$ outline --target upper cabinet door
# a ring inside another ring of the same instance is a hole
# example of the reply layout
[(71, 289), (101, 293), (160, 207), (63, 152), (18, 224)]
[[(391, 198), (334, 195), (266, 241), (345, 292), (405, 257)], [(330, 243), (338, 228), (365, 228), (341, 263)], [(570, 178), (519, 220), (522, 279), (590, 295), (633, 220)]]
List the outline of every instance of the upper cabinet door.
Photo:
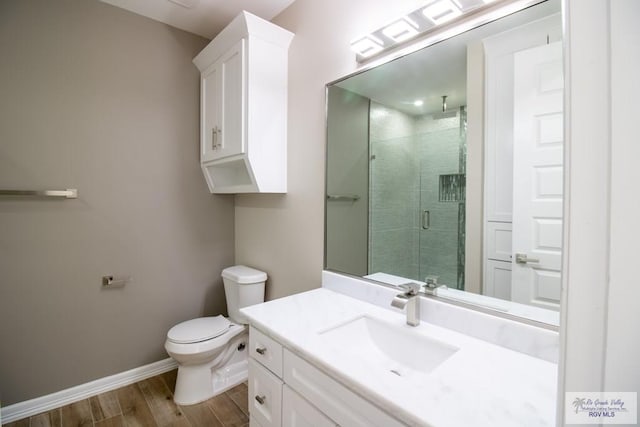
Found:
[(245, 124), (245, 94), (246, 90), (244, 40), (243, 38), (202, 74), (202, 101), (201, 110), (202, 114), (201, 161), (205, 162), (245, 153), (246, 149)]
[(221, 71), (218, 67), (219, 63), (214, 63), (203, 72), (201, 78), (201, 134), (200, 138), (201, 144), (201, 161), (209, 161), (215, 159), (218, 142), (218, 137), (217, 130), (220, 126), (221, 122), (221, 98), (219, 95), (221, 92)]

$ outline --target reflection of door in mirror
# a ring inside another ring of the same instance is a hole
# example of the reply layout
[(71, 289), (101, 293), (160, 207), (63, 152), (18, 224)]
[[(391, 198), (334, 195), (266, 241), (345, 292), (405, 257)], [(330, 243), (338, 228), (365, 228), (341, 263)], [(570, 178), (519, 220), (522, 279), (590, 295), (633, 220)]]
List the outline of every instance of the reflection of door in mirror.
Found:
[(493, 36), (484, 42), (487, 53), (487, 140), (485, 208), (486, 212), (485, 235), (485, 272), (483, 294), (554, 310), (559, 309), (562, 226), (562, 50), (560, 42), (549, 42), (559, 39), (559, 18), (551, 17)]
[(516, 53), (514, 64), (514, 176), (512, 248), (514, 252), (511, 291), (511, 299), (517, 302), (559, 310), (561, 279), (563, 164), (563, 82), (562, 47), (560, 41)]

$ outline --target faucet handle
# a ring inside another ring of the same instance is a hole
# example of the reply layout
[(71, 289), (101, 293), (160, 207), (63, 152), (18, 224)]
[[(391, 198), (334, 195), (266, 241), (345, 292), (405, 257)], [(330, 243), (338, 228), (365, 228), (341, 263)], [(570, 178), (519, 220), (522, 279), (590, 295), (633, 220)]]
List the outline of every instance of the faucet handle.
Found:
[(405, 293), (408, 296), (412, 296), (417, 295), (420, 290), (421, 285), (417, 283), (413, 282), (409, 282), (402, 284), (398, 285), (398, 287), (402, 289)]

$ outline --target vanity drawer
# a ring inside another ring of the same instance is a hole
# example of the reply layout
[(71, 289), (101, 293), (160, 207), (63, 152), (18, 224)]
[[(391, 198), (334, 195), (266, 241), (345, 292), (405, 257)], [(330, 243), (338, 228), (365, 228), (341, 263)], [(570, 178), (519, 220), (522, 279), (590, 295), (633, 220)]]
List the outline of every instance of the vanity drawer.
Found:
[(316, 406), (319, 410), (333, 420), (339, 425), (353, 427), (400, 427), (404, 425), (361, 397), (354, 393), (307, 362), (285, 349), (284, 354), (284, 380), (286, 384)]
[(336, 427), (336, 424), (328, 418), (310, 403), (287, 385), (284, 385), (283, 392), (283, 404), (282, 427)]
[(283, 363), (282, 358), (283, 350), (282, 345), (275, 341), (251, 326), (250, 331), (249, 345), (250, 349), (249, 355), (261, 363), (279, 377), (282, 378), (282, 367)]
[(262, 427), (280, 427), (282, 420), (282, 394), (283, 382), (272, 373), (253, 359), (249, 359), (249, 381), (248, 400), (251, 419), (255, 419), (252, 425), (258, 425)]

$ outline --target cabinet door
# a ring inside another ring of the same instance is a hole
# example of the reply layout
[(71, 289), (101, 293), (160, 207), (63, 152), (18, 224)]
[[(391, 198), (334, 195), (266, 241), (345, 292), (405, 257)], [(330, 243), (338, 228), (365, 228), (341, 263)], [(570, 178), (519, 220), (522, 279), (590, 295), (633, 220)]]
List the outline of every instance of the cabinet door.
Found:
[(283, 386), (282, 427), (336, 427), (336, 424), (333, 422), (305, 399), (286, 385)]
[(281, 380), (252, 358), (249, 358), (248, 364), (249, 374), (248, 395), (250, 416), (260, 425), (264, 427), (281, 427), (282, 401), (282, 388), (283, 384)]
[(218, 130), (219, 143), (216, 157), (219, 158), (244, 153), (246, 149), (245, 120), (245, 92), (246, 88), (245, 67), (245, 42), (243, 38), (219, 60), (219, 67), (221, 71), (222, 105), (221, 114), (221, 124)]
[(200, 137), (201, 143), (201, 162), (207, 162), (215, 159), (218, 153), (218, 129), (221, 125), (221, 117), (222, 99), (220, 95), (222, 92), (221, 81), (221, 70), (218, 63), (214, 63), (201, 74), (201, 133)]
[(293, 353), (285, 349), (283, 370), (285, 383), (294, 390), (314, 405), (321, 411), (341, 426), (358, 427), (400, 427), (404, 425), (376, 406), (346, 388), (338, 382)]
[(230, 156), (244, 153), (246, 149), (245, 122), (245, 95), (246, 89), (245, 66), (245, 42), (243, 38), (232, 48), (223, 55), (210, 67), (202, 73), (201, 85), (201, 121), (202, 125), (201, 134), (201, 162), (206, 162)]

